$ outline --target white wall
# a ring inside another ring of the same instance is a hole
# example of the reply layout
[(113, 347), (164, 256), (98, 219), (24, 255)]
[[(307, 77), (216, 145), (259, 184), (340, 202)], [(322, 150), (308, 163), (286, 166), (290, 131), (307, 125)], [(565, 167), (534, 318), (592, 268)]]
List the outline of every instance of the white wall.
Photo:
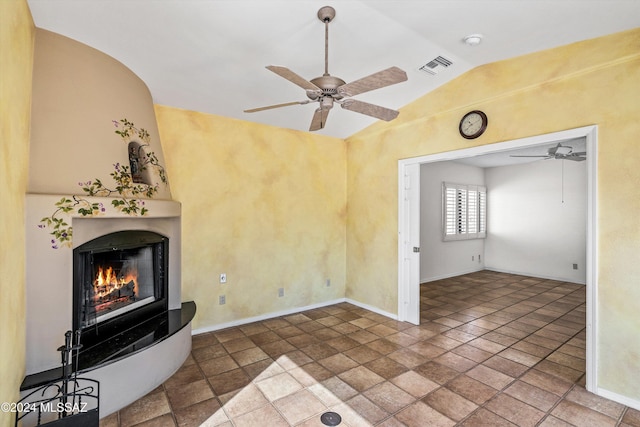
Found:
[(484, 169), (452, 162), (436, 162), (421, 165), (420, 176), (420, 208), (421, 212), (420, 229), (421, 254), (420, 261), (420, 279), (421, 283), (481, 270), (484, 268), (484, 239), (449, 241), (443, 242), (442, 237), (442, 181), (462, 184), (485, 185), (485, 174)]
[[(488, 193), (487, 234), (485, 245), (485, 265), (489, 269), (586, 284), (586, 261), (587, 173), (586, 162), (551, 160), (542, 160), (522, 165), (491, 168), (485, 170), (486, 185)], [(573, 270), (573, 263), (578, 264), (578, 270)]]

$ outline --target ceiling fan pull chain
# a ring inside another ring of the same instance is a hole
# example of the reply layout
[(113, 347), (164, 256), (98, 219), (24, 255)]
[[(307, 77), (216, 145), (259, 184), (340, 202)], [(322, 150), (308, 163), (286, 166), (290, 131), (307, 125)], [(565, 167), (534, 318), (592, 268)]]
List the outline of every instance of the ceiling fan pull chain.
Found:
[(566, 160), (562, 159), (561, 161), (562, 163), (562, 167), (561, 174), (562, 172), (561, 181), (561, 201), (563, 205), (564, 203), (564, 161)]

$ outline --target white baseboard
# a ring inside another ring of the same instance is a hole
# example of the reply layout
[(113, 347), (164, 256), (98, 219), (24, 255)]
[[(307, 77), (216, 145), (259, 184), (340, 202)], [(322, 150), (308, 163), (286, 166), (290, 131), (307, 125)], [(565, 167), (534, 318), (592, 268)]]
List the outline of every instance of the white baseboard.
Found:
[(575, 281), (574, 279), (543, 275), (536, 273), (511, 270), (496, 268), (488, 266), (478, 268), (435, 276), (420, 279), (420, 283), (426, 283), (438, 280), (447, 279), (453, 277), (485, 270), (496, 272), (518, 275), (534, 277), (551, 280), (585, 285), (587, 281)]
[(640, 410), (640, 401), (624, 396), (618, 394), (601, 388), (597, 388), (596, 395), (609, 399), (616, 402), (627, 406), (636, 410)]
[(455, 272), (445, 274), (441, 275), (424, 278), (420, 278), (420, 283), (426, 283), (430, 282), (449, 278), (472, 273), (488, 269), (483, 266), (481, 266), (473, 269)]
[(531, 272), (527, 272), (517, 271), (502, 269), (486, 266), (484, 269), (486, 270), (503, 273), (526, 276), (534, 277), (538, 278), (558, 281), (571, 283), (583, 285), (586, 285), (586, 281), (576, 281), (570, 278), (566, 278), (543, 275), (537, 273)]
[(345, 298), (341, 298), (339, 299), (333, 300), (307, 306), (293, 308), (276, 312), (268, 313), (263, 315), (240, 319), (230, 322), (208, 326), (192, 330), (192, 335), (196, 335), (204, 333), (216, 331), (232, 327), (240, 326), (246, 324), (298, 313), (305, 311), (337, 304), (339, 303), (346, 302), (384, 316), (397, 321), (397, 315), (381, 310), (377, 308), (360, 302)]
[(196, 335), (200, 334), (224, 329), (239, 326), (246, 324), (270, 319), (274, 318), (298, 313), (304, 311), (310, 310), (336, 304), (347, 301), (344, 297), (339, 299), (333, 300), (307, 306), (293, 308), (276, 312), (269, 313), (253, 317), (240, 319), (229, 322), (199, 328), (192, 331), (192, 335)]
[(393, 320), (397, 320), (398, 318), (397, 314), (393, 314), (379, 309), (375, 307), (356, 301), (347, 298), (346, 300), (344, 301), (357, 306), (361, 308), (366, 309), (373, 312), (389, 318)]

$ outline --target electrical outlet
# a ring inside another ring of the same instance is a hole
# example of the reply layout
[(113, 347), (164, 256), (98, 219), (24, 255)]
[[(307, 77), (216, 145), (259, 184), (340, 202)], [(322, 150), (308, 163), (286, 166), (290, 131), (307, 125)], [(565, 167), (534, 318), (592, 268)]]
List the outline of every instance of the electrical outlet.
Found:
[(330, 279), (326, 279), (326, 287), (330, 287), (331, 286), (331, 282)]
[(224, 305), (226, 303), (226, 299), (225, 295), (220, 295), (219, 298), (219, 305)]
[(576, 263), (573, 264), (573, 269), (576, 270), (578, 270), (578, 264)]
[(476, 260), (475, 259), (475, 256), (472, 255), (472, 261)]
[(481, 262), (481, 256), (479, 253), (478, 258), (478, 262)]
[(219, 279), (221, 284), (227, 282), (227, 277), (226, 273), (221, 273), (220, 275), (220, 279)]
[(283, 297), (284, 295), (284, 288), (279, 288), (278, 291), (278, 297)]

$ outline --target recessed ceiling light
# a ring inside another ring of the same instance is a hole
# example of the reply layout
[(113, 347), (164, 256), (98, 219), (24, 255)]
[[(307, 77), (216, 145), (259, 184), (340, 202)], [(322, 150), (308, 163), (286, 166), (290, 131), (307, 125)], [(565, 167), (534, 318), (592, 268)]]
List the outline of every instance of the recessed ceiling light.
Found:
[(463, 40), (465, 43), (471, 46), (475, 46), (481, 43), (483, 36), (482, 34), (472, 34), (464, 37)]

